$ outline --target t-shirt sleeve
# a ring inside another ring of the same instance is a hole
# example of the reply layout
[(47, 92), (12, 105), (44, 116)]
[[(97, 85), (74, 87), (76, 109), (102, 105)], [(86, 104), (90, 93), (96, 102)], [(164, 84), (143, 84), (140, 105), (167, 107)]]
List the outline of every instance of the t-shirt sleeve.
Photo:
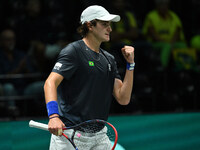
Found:
[(76, 70), (78, 65), (77, 59), (77, 55), (75, 47), (71, 44), (68, 45), (68, 46), (61, 50), (61, 51), (56, 62), (52, 71), (53, 72), (55, 72), (61, 75), (66, 79), (70, 79)]

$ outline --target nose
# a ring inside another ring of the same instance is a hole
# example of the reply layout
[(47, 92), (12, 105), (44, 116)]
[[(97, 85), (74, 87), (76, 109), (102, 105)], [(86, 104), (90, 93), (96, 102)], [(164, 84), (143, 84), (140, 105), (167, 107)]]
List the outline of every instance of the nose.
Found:
[(110, 24), (108, 27), (108, 31), (111, 32), (112, 32), (112, 28)]

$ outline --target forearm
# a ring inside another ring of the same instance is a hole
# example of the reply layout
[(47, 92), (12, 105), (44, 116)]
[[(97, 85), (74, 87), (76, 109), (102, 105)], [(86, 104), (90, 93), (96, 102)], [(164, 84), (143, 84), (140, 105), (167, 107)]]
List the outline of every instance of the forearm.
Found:
[(127, 105), (130, 102), (132, 90), (133, 84), (133, 76), (135, 63), (134, 62), (134, 48), (131, 46), (125, 46), (121, 49), (122, 51), (122, 53), (127, 62), (126, 71), (125, 76), (123, 82), (121, 80), (117, 79), (115, 79), (114, 91), (114, 95), (119, 104), (123, 105)]
[(51, 133), (55, 135), (62, 135), (62, 129), (65, 125), (64, 124), (60, 119), (59, 117), (59, 113), (57, 99), (57, 88), (61, 82), (63, 78), (62, 76), (56, 73), (51, 73), (47, 79), (44, 86), (45, 99), (47, 106), (47, 110), (49, 118), (48, 129), (50, 132)]
[[(52, 102), (51, 101), (55, 101), (57, 102), (57, 89), (55, 85), (56, 84), (53, 84), (47, 80), (45, 83), (44, 88), (45, 97), (45, 101), (47, 105), (47, 109), (49, 118), (53, 117), (58, 116), (59, 112), (58, 114), (58, 110), (57, 106), (54, 106), (58, 104), (54, 102)], [(52, 107), (57, 111), (55, 113), (51, 113)], [(49, 103), (50, 102), (51, 102), (51, 104)], [(53, 106), (52, 105), (52, 103), (53, 103)]]
[(45, 83), (44, 88), (45, 99), (47, 106), (48, 116), (51, 117), (59, 114), (58, 108), (57, 97), (57, 88), (61, 82), (63, 78), (62, 76), (56, 73), (51, 73), (47, 79)]
[(130, 102), (132, 90), (133, 85), (134, 71), (126, 70), (126, 73), (124, 79), (122, 83), (122, 85), (119, 91), (119, 97), (118, 102), (123, 105), (126, 105)]
[(47, 80), (45, 83), (44, 87), (45, 99), (46, 104), (47, 103), (51, 101), (57, 101), (57, 89), (56, 85), (52, 83)]

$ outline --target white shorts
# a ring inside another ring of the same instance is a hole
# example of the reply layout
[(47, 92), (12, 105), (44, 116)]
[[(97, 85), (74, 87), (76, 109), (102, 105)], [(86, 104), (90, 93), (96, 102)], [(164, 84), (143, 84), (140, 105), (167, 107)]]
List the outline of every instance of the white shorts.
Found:
[[(107, 135), (106, 136), (107, 130), (107, 129), (105, 126), (102, 130), (96, 133), (85, 133), (80, 131), (76, 131), (74, 137), (74, 142), (78, 149), (79, 150), (111, 150), (112, 146), (110, 141)], [(74, 148), (70, 142), (63, 136), (58, 136), (52, 135), (51, 138), (50, 146), (49, 150), (74, 150)], [(69, 130), (65, 130), (64, 133), (65, 134), (69, 137), (71, 137), (73, 133), (73, 130), (71, 129)], [(81, 135), (80, 137), (77, 135)]]

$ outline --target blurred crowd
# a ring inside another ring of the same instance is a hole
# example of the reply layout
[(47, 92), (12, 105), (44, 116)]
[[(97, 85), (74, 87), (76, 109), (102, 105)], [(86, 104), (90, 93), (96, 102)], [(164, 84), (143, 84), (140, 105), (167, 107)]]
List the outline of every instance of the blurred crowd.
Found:
[[(135, 73), (134, 86), (131, 103), (127, 106), (120, 106), (114, 101), (111, 109), (111, 113), (134, 113), (172, 111), (200, 111), (199, 97), (200, 71), (200, 3), (198, 0), (184, 1), (178, 0), (174, 1), (166, 0), (142, 0), (138, 1), (134, 0), (75, 0), (71, 1), (61, 0), (0, 0), (0, 104), (1, 117), (14, 116), (26, 116), (36, 114), (41, 116), (46, 114), (44, 106), (40, 106), (43, 100), (43, 86), (45, 79), (50, 72), (61, 49), (65, 47), (68, 43), (81, 38), (76, 32), (79, 22), (80, 13), (88, 6), (95, 4), (102, 5), (112, 13), (121, 15), (121, 21), (112, 24), (111, 42), (102, 44), (102, 47), (115, 56), (119, 71), (122, 78), (124, 77), (126, 63), (121, 53), (121, 48), (125, 45), (132, 45), (135, 49), (135, 60), (136, 64)], [(23, 103), (30, 103), (26, 105)]]

